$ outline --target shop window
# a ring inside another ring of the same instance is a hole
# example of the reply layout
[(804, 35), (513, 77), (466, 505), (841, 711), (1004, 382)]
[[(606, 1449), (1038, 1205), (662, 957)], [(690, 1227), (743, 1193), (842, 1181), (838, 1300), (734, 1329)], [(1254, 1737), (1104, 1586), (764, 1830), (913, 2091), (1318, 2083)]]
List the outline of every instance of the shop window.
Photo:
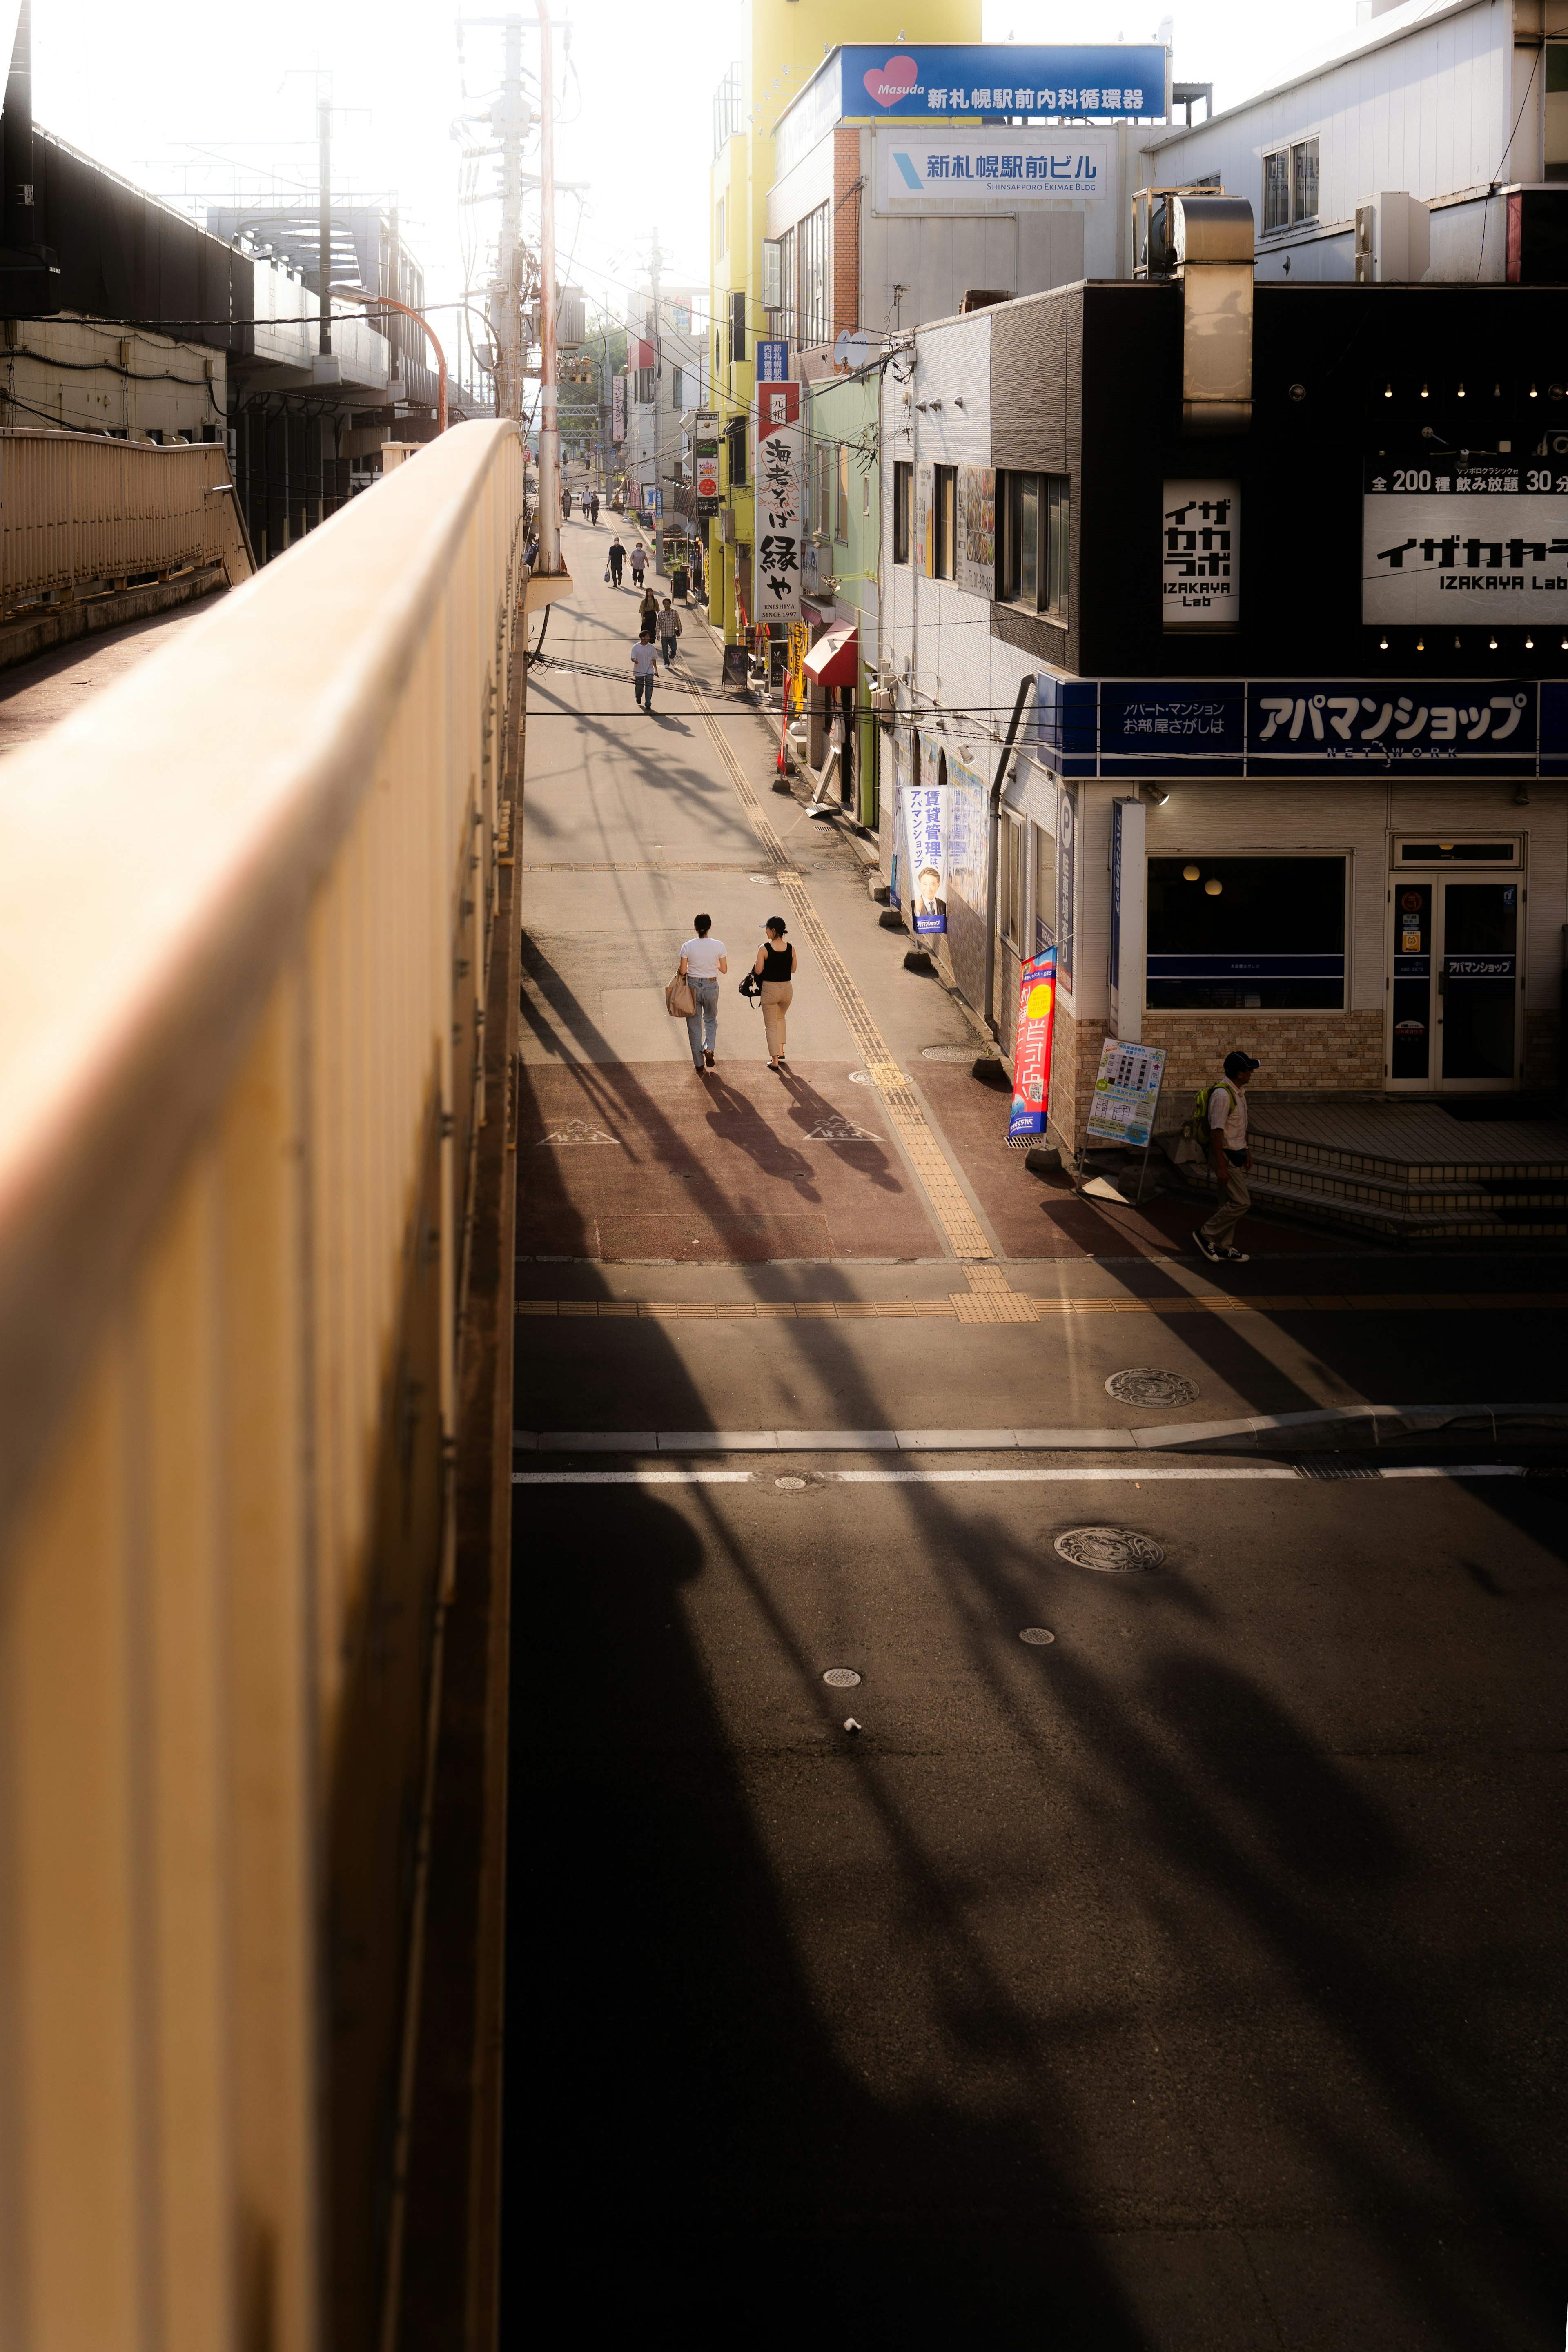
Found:
[(1028, 874), (1026, 827), (1022, 821), (1004, 810), (1001, 814), (998, 847), (998, 919), (1003, 937), (1022, 955), (1026, 953), (1026, 896)]
[(892, 515), (892, 560), (897, 564), (908, 564), (910, 559), (913, 483), (913, 467), (910, 462), (895, 460), (893, 468)]
[(849, 450), (847, 444), (839, 444), (837, 449), (837, 471), (834, 532), (835, 540), (842, 544), (847, 544), (849, 530)]
[(1000, 545), (998, 551), (998, 601), (1022, 605), (1027, 611), (1066, 614), (1070, 552), (1070, 488), (1067, 477), (1006, 473), (1000, 476), (997, 508)]
[(1317, 219), (1319, 211), (1319, 172), (1320, 141), (1315, 137), (1268, 152), (1263, 159), (1263, 228), (1265, 234)]
[(937, 578), (952, 579), (955, 573), (956, 520), (956, 467), (939, 466), (934, 468), (934, 549), (933, 573)]
[(1147, 1002), (1152, 1011), (1238, 1009), (1340, 1010), (1345, 1003), (1346, 860), (1342, 857), (1210, 856), (1151, 858), (1148, 866)]

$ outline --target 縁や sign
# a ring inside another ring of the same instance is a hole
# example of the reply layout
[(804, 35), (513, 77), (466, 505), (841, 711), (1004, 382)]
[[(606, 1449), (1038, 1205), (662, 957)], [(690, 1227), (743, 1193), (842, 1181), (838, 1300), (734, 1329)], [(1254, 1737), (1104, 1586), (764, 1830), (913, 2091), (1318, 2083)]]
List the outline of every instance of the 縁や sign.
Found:
[(791, 623), (799, 619), (803, 522), (803, 462), (799, 383), (773, 381), (758, 384), (755, 399), (755, 620), (760, 623)]

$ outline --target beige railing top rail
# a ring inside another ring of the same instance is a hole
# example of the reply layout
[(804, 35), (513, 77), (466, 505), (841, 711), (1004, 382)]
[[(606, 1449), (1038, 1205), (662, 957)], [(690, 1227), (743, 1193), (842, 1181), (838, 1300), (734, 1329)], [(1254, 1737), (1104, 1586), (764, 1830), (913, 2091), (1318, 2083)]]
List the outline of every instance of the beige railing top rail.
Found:
[(254, 568), (224, 448), (216, 443), (160, 446), (93, 435), (9, 428), (0, 430), (0, 607), (52, 591), (72, 592), (91, 583), (221, 562), (231, 588), (249, 577)]
[[(493, 504), (490, 533), (509, 532), (521, 509), (521, 446), (510, 424), (466, 424), (215, 606), (205, 619), (39, 741), (12, 753), (0, 776), (0, 1540), (52, 1421), (194, 1136), (213, 1115), (248, 1028), (300, 934), (306, 909), (374, 775), (386, 730), (476, 509)], [(203, 489), (218, 451), (142, 451), (109, 443), (89, 455), (140, 460)], [(430, 855), (457, 861), (457, 810), (433, 811)], [(452, 789), (432, 745), (431, 787)], [(1, 466), (17, 439), (0, 433)]]

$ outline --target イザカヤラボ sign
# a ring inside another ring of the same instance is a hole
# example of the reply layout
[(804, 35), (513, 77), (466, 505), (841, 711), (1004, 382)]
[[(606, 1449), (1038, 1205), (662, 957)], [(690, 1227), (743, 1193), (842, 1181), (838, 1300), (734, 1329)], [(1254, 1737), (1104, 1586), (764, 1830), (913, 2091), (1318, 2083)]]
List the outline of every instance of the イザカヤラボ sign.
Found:
[(1367, 466), (1363, 500), (1363, 620), (1370, 625), (1478, 623), (1551, 626), (1568, 622), (1568, 474), (1542, 459), (1488, 458), (1457, 452), (1439, 459), (1428, 452), (1400, 465), (1382, 457)]
[(1165, 481), (1163, 522), (1163, 626), (1168, 632), (1232, 632), (1239, 626), (1240, 539), (1240, 491), (1236, 480), (1183, 478)]

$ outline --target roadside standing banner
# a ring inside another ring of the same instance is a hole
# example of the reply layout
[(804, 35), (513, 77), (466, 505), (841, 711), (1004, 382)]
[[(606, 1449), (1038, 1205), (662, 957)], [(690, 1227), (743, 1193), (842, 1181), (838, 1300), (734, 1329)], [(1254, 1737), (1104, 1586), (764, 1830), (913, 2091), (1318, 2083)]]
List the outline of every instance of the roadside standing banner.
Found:
[(1014, 1054), (1014, 1097), (1007, 1135), (1008, 1144), (1026, 1148), (1045, 1133), (1049, 1087), (1056, 988), (1056, 951), (1053, 944), (1025, 961), (1021, 969), (1019, 1003)]
[(801, 557), (804, 534), (802, 435), (800, 422), (800, 384), (795, 382), (766, 382), (757, 387), (755, 415), (756, 541), (755, 620), (760, 623), (795, 624), (801, 616)]
[(908, 877), (900, 877), (906, 888), (916, 934), (944, 934), (947, 929), (946, 892), (947, 850), (946, 793), (940, 788), (922, 787), (907, 790), (903, 794), (909, 849)]
[(1136, 1199), (1141, 1201), (1166, 1057), (1166, 1050), (1109, 1038), (1103, 1042), (1093, 1101), (1086, 1125), (1086, 1140), (1142, 1149), (1143, 1154)]

